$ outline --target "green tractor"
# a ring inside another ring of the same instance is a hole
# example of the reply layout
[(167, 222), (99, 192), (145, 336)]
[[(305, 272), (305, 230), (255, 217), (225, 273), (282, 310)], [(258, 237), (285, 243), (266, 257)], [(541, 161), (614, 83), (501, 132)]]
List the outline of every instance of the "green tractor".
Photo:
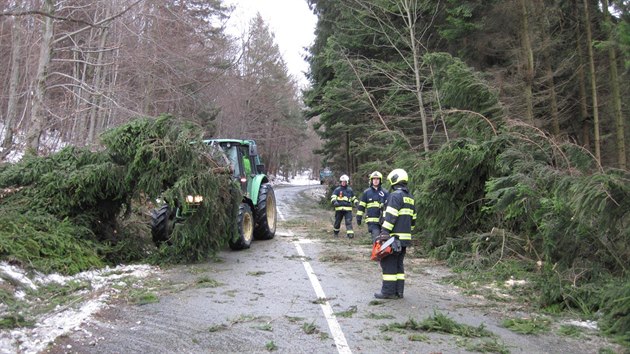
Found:
[[(230, 249), (239, 250), (249, 248), (253, 239), (266, 240), (274, 238), (276, 229), (277, 215), (275, 194), (266, 174), (264, 165), (261, 160), (254, 140), (223, 139), (211, 139), (202, 141), (220, 153), (236, 182), (240, 187), (243, 197), (238, 210), (238, 234), (230, 238), (228, 242)], [(176, 210), (172, 211), (168, 203), (152, 211), (151, 229), (153, 241), (159, 246), (162, 242), (167, 242), (176, 223), (183, 222), (190, 211), (203, 200), (203, 196), (187, 196), (184, 203), (176, 203)]]

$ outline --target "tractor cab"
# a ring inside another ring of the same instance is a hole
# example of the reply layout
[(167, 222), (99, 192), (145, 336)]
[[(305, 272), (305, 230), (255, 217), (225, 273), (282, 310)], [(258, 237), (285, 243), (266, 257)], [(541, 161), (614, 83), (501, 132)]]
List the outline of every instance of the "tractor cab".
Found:
[(253, 205), (257, 204), (258, 187), (262, 183), (268, 182), (264, 165), (258, 153), (256, 144), (254, 140), (219, 139), (204, 140), (204, 143), (215, 146), (219, 146), (225, 154), (230, 163), (234, 179), (237, 180), (245, 197), (252, 200)]
[[(235, 250), (249, 248), (253, 239), (267, 240), (272, 239), (275, 235), (277, 217), (275, 193), (266, 174), (265, 167), (258, 153), (256, 144), (254, 140), (225, 139), (207, 139), (202, 142), (212, 147), (210, 154), (213, 158), (221, 159), (229, 169), (223, 171), (231, 173), (243, 196), (239, 206), (237, 218), (238, 232), (228, 240), (228, 245)], [(181, 212), (180, 207), (200, 204), (204, 196), (191, 195), (186, 198), (186, 203), (178, 204), (175, 210), (171, 210), (167, 203), (152, 212), (151, 230), (154, 242), (158, 245), (168, 240), (176, 222), (186, 222), (188, 214), (197, 211), (194, 207), (190, 209), (190, 213)]]

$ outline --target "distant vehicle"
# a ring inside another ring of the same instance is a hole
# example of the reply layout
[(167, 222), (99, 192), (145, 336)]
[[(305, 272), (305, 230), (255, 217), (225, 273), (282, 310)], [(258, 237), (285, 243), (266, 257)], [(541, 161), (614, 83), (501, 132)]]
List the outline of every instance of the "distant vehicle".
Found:
[(319, 176), (320, 184), (329, 184), (333, 182), (334, 180), (333, 172), (328, 168), (324, 168), (319, 171)]

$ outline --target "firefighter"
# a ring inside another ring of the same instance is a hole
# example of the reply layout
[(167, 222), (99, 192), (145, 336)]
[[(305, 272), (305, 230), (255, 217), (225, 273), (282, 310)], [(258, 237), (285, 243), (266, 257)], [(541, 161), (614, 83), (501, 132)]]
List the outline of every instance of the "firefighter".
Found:
[(339, 233), (342, 219), (345, 218), (346, 234), (348, 238), (354, 238), (354, 232), (352, 226), (352, 209), (355, 202), (356, 204), (356, 197), (354, 196), (352, 188), (348, 186), (349, 181), (349, 177), (345, 174), (340, 177), (340, 186), (336, 187), (333, 192), (331, 198), (331, 202), (335, 208), (335, 220), (333, 228), (334, 234), (337, 237)]
[(382, 188), (382, 174), (378, 171), (374, 171), (369, 176), (370, 182), (370, 186), (364, 190), (359, 203), (356, 219), (358, 225), (361, 225), (364, 216), (368, 227), (368, 231), (372, 237), (372, 242), (376, 241), (376, 239), (380, 234), (381, 229), (380, 220), (382, 207), (387, 199), (389, 193), (386, 189)]
[(404, 285), (405, 277), (403, 264), (407, 246), (409, 246), (411, 239), (411, 232), (415, 225), (416, 218), (415, 201), (407, 186), (408, 176), (406, 172), (402, 169), (396, 169), (389, 173), (387, 178), (392, 187), (392, 191), (387, 198), (381, 226), (381, 232), (377, 241), (383, 241), (395, 236), (396, 239), (392, 245), (393, 253), (380, 261), (382, 272), (382, 287), (380, 292), (373, 295), (379, 299), (395, 299), (404, 297)]

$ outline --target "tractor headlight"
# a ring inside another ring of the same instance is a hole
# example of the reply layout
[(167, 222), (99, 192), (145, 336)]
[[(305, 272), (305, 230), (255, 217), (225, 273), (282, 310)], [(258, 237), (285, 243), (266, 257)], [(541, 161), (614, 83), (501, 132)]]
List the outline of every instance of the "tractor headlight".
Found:
[(194, 195), (189, 195), (186, 197), (186, 201), (190, 204), (199, 204), (203, 202), (203, 198), (201, 195), (197, 195), (193, 196)]

